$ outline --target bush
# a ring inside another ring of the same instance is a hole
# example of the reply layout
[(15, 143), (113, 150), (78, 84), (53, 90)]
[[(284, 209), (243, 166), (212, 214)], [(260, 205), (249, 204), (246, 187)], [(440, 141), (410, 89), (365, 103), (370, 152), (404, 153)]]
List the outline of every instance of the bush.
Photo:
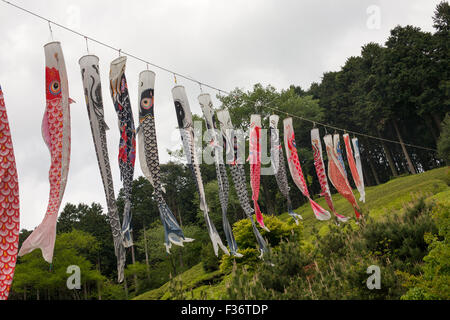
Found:
[(439, 228), (438, 234), (426, 233), (425, 240), (428, 245), (429, 253), (423, 259), (425, 263), (421, 267), (420, 275), (416, 276), (405, 272), (401, 274), (405, 280), (405, 286), (410, 290), (401, 298), (406, 300), (431, 299), (437, 299), (450, 300), (450, 206), (443, 204), (438, 204), (433, 209), (432, 216)]
[[(448, 233), (450, 223), (441, 221), (443, 216), (448, 217), (448, 207), (442, 211), (433, 203), (427, 203), (421, 198), (407, 205), (403, 213), (392, 212), (388, 217), (380, 221), (373, 221), (369, 218), (355, 230), (351, 225), (330, 226), (328, 232), (316, 237), (312, 244), (298, 241), (283, 241), (266, 256), (264, 261), (256, 264), (253, 271), (246, 265), (240, 266), (236, 264), (233, 273), (233, 278), (228, 285), (227, 294), (229, 299), (398, 299), (408, 291), (404, 286), (406, 275), (412, 278), (422, 272), (428, 277), (429, 285), (433, 290), (427, 290), (425, 285), (410, 291), (409, 296), (448, 298), (449, 270), (450, 252), (437, 237), (437, 229), (436, 225), (440, 224), (439, 235)], [(381, 288), (370, 290), (367, 286), (367, 281), (370, 275), (366, 272), (371, 264), (380, 267)], [(440, 221), (433, 218), (437, 209), (439, 213)], [(422, 260), (426, 260), (425, 269), (421, 269)], [(439, 291), (444, 293), (436, 295)]]
[[(220, 270), (225, 273), (229, 273), (234, 263), (241, 265), (246, 265), (251, 271), (260, 260), (258, 257), (260, 256), (259, 248), (256, 241), (251, 222), (249, 219), (244, 219), (237, 222), (233, 225), (233, 232), (239, 248), (238, 252), (244, 255), (240, 258), (224, 255), (221, 260)], [(264, 222), (270, 233), (257, 227), (261, 234), (268, 244), (269, 248), (273, 248), (279, 245), (282, 240), (300, 241), (303, 228), (302, 224), (296, 225), (293, 221), (285, 222), (281, 220), (276, 216), (264, 215)]]

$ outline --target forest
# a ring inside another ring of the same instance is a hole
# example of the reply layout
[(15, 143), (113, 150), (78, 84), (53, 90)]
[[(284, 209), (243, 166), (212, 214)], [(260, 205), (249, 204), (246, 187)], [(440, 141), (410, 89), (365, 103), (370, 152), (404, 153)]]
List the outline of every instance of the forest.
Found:
[[(237, 88), (228, 95), (217, 96), (221, 103), (218, 109), (228, 108), (234, 127), (247, 131), (251, 114), (261, 114), (263, 128), (269, 128), (268, 118), (271, 114), (292, 115), (298, 153), (309, 191), (314, 199), (321, 200), (319, 182), (315, 171), (310, 132), (313, 127), (319, 128), (321, 137), (328, 133), (344, 133), (324, 128), (321, 123), (358, 133), (365, 186), (368, 190), (367, 206), (361, 205), (364, 221), (357, 224), (354, 219), (347, 223), (315, 221), (310, 212), (306, 214), (308, 203), (290, 178), (289, 184), (293, 207), (305, 217), (297, 226), (287, 214), (286, 202), (273, 175), (262, 175), (259, 203), (270, 232), (260, 231), (270, 246), (270, 253), (260, 260), (250, 223), (240, 205), (234, 188), (230, 189), (228, 216), (243, 259), (214, 254), (199, 204), (197, 189), (181, 150), (167, 150), (173, 160), (161, 165), (161, 181), (165, 191), (164, 197), (187, 237), (196, 240), (181, 247), (175, 246), (168, 255), (164, 246), (164, 231), (150, 181), (141, 176), (133, 180), (132, 199), (132, 225), (134, 246), (128, 248), (124, 283), (117, 283), (117, 267), (111, 230), (105, 210), (99, 203), (67, 203), (59, 215), (53, 264), (46, 263), (38, 250), (19, 258), (9, 299), (14, 300), (101, 299), (283, 299), (450, 299), (449, 194), (450, 164), (450, 5), (444, 0), (434, 10), (432, 34), (412, 25), (394, 27), (383, 45), (369, 42), (362, 47), (360, 55), (349, 57), (339, 71), (325, 72), (319, 83), (314, 83), (307, 89), (295, 85), (279, 90), (269, 85), (256, 84), (248, 91)], [(202, 163), (201, 171), (211, 218), (224, 240), (215, 165)], [(365, 284), (368, 275), (365, 270), (371, 265), (379, 265), (383, 273), (381, 290), (368, 290)], [(69, 290), (66, 285), (68, 265), (78, 265), (81, 271), (81, 289)], [(117, 198), (119, 212), (123, 212), (124, 197), (122, 189)], [(23, 229), (20, 234), (19, 247), (32, 230)], [(352, 217), (348, 203), (336, 207)], [(190, 285), (185, 275), (191, 273), (196, 280), (196, 286)], [(330, 185), (334, 200), (341, 198), (335, 189)], [(201, 115), (193, 115), (194, 119), (203, 122), (204, 131), (206, 127)], [(250, 191), (248, 162), (245, 170)]]

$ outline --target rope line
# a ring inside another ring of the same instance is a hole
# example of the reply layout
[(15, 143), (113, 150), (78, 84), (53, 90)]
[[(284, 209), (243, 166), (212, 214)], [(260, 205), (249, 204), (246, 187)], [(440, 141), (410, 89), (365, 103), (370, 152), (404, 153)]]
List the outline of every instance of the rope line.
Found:
[[(141, 62), (145, 63), (148, 70), (148, 65), (152, 66), (168, 73), (173, 74), (175, 83), (177, 83), (177, 76), (186, 80), (199, 84), (201, 92), (202, 90), (202, 86), (209, 88), (218, 92), (220, 97), (222, 92), (228, 96), (232, 96), (230, 92), (227, 91), (197, 80), (191, 77), (169, 69), (146, 60), (101, 41), (86, 35), (49, 19), (6, 0), (0, 0), (5, 3), (16, 8), (36, 17), (43, 20), (48, 23), (52, 38), (53, 38), (53, 33), (51, 27), (52, 24), (81, 37), (85, 38), (87, 50), (89, 51), (87, 44), (88, 40), (118, 52), (119, 56), (122, 54)], [(269, 104), (274, 102), (277, 98), (263, 105), (249, 99), (243, 99), (251, 103), (256, 107), (269, 109), (275, 112), (281, 113), (300, 120), (312, 123), (315, 127), (316, 124), (322, 126), (326, 129), (326, 127), (346, 133), (350, 133), (354, 135), (367, 137), (368, 138), (402, 145), (399, 141), (387, 139), (353, 131), (344, 129), (292, 114), (269, 106)], [(403, 142), (403, 145), (411, 147), (435, 152), (438, 150), (421, 146)]]

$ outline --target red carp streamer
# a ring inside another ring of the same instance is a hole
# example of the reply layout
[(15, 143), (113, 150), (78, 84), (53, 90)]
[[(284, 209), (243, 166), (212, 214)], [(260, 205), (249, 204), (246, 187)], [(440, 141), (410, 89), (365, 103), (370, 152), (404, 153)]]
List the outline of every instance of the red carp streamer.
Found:
[(20, 216), (18, 179), (14, 154), (8, 119), (2, 91), (0, 86), (0, 300), (7, 300), (12, 282), (17, 258), (19, 235), (19, 230)]
[(343, 136), (347, 155), (348, 162), (350, 167), (353, 179), (354, 182), (360, 194), (360, 201), (365, 202), (365, 194), (363, 182), (357, 168), (353, 154), (352, 149), (350, 142), (350, 138), (348, 134), (344, 134)]
[(330, 180), (333, 185), (341, 195), (349, 201), (353, 207), (357, 219), (359, 219), (361, 215), (358, 211), (359, 207), (353, 194), (352, 190), (338, 159), (338, 155), (336, 154), (335, 149), (333, 145), (333, 139), (331, 135), (327, 135), (323, 137), (325, 144), (328, 157), (328, 175)]
[(344, 216), (337, 213), (334, 207), (332, 198), (328, 183), (327, 178), (325, 171), (325, 166), (323, 160), (322, 151), (322, 147), (320, 139), (319, 129), (315, 128), (311, 130), (311, 138), (312, 146), (314, 153), (314, 163), (317, 175), (321, 188), (321, 196), (324, 196), (329, 208), (335, 215), (339, 221), (346, 222), (349, 218)]
[(293, 179), (295, 183), (300, 190), (304, 196), (308, 198), (313, 211), (315, 215), (318, 220), (328, 220), (331, 216), (329, 212), (321, 207), (321, 206), (311, 199), (304, 176), (302, 170), (298, 156), (297, 151), (294, 132), (292, 124), (292, 118), (287, 118), (283, 120), (284, 126), (284, 138), (286, 154), (287, 159), (290, 172)]
[(44, 46), (45, 51), (46, 71), (46, 108), (42, 123), (42, 132), (43, 138), (50, 152), (51, 162), (49, 173), (50, 190), (48, 207), (46, 213), (42, 222), (31, 234), (24, 242), (19, 252), (19, 256), (23, 256), (37, 248), (41, 248), (44, 259), (50, 263), (52, 262), (56, 233), (56, 226), (58, 213), (66, 186), (69, 167), (70, 155), (70, 103), (73, 102), (69, 97), (67, 76), (65, 64), (60, 42), (51, 42)]
[(252, 200), (253, 200), (256, 217), (256, 219), (262, 228), (269, 231), (267, 227), (264, 224), (263, 217), (261, 212), (257, 201), (259, 197), (260, 183), (261, 157), (261, 119), (260, 115), (251, 115), (250, 125), (249, 148), (249, 157), (248, 159), (250, 163), (250, 174), (252, 193)]

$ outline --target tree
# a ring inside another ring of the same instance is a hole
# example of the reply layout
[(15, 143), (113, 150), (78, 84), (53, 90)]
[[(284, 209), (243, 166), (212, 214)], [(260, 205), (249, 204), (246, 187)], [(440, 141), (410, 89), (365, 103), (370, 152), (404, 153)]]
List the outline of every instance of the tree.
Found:
[(448, 113), (442, 123), (442, 131), (437, 145), (438, 151), (438, 155), (448, 164), (450, 164), (450, 113)]
[[(35, 250), (29, 254), (19, 258), (15, 274), (11, 293), (13, 298), (20, 298), (25, 300), (30, 298), (37, 299), (82, 299), (98, 298), (101, 294), (101, 283), (106, 280), (88, 259), (89, 256), (93, 256), (99, 251), (100, 245), (96, 238), (84, 231), (74, 230), (70, 232), (57, 234), (55, 245), (53, 262), (50, 266), (43, 258), (39, 250)], [(80, 267), (81, 283), (82, 287), (80, 291), (74, 290), (69, 290), (66, 285), (67, 280), (70, 275), (67, 272), (67, 267), (73, 265)]]

